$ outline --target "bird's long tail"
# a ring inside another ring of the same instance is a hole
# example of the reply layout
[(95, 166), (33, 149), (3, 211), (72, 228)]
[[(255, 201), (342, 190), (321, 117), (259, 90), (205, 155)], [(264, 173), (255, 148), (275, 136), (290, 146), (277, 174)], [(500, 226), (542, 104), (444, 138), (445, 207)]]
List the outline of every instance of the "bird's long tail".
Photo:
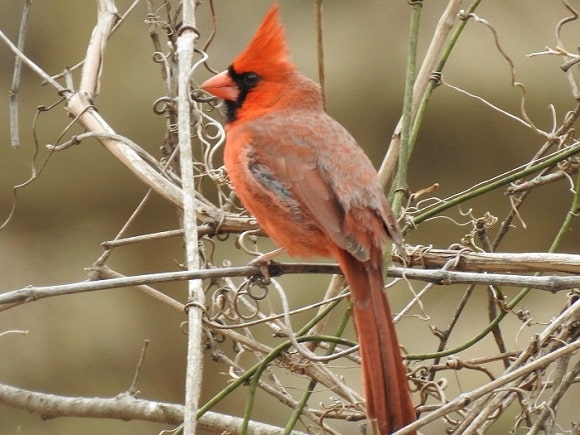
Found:
[(363, 381), (366, 399), (367, 413), (371, 425), (375, 428), (374, 432), (382, 435), (390, 434), (415, 420), (415, 413), (411, 398), (408, 384), (390, 308), (384, 290), (384, 282), (382, 274), (382, 254), (377, 250), (371, 254), (371, 260), (362, 263), (345, 251), (340, 252), (338, 261), (349, 285), (353, 302), (354, 318), (360, 345)]

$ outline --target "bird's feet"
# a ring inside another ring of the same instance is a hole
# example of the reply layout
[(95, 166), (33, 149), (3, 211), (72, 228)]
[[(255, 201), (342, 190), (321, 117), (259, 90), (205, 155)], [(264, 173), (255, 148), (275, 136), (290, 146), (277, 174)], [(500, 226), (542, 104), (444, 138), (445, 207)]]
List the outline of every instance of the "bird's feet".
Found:
[(269, 268), (267, 267), (272, 263), (273, 259), (281, 254), (286, 250), (283, 248), (278, 248), (272, 251), (258, 256), (249, 262), (248, 265), (251, 266), (258, 267), (263, 278), (263, 281), (266, 285), (270, 280)]

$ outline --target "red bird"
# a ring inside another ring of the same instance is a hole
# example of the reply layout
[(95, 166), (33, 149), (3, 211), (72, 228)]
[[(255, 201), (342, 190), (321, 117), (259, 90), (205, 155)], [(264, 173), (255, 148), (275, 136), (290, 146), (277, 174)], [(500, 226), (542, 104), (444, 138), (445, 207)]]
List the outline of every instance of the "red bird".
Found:
[(278, 6), (274, 4), (267, 14), (252, 41), (227, 70), (206, 81), (202, 89), (224, 100), (227, 109), (226, 140), (224, 160), (234, 189), (243, 204), (273, 241), (293, 256), (305, 257), (322, 256), (336, 258), (349, 285), (354, 308), (354, 318), (360, 346), (367, 413), (376, 434), (389, 434), (415, 420), (415, 414), (390, 309), (384, 290), (382, 248), (389, 239), (400, 245), (402, 240), (398, 226), (379, 183), (374, 167), (348, 131), (324, 112), (319, 85), (298, 72), (289, 59), (283, 27), (280, 21)]

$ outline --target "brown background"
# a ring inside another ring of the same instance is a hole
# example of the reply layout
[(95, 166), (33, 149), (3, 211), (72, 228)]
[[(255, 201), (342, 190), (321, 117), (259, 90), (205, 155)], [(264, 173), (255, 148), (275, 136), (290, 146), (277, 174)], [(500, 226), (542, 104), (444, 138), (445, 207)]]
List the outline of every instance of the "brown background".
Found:
[[(114, 396), (128, 389), (144, 338), (152, 341), (139, 387), (144, 398), (177, 403), (182, 402), (186, 339), (179, 328), (185, 317), (131, 289), (117, 289), (88, 294), (48, 299), (0, 313), (0, 332), (20, 328), (29, 334), (0, 336), (0, 382), (33, 390), (73, 396)], [(0, 234), (0, 292), (29, 285), (47, 285), (85, 280), (85, 270), (101, 253), (100, 243), (113, 238), (147, 189), (95, 141), (88, 141), (52, 156), (38, 180), (18, 192), (18, 204), (12, 221)], [(401, 110), (409, 14), (407, 2), (332, 0), (325, 4), (325, 35), (328, 111), (350, 130), (378, 166)], [(442, 86), (432, 98), (413, 158), (410, 174), (413, 190), (440, 182), (439, 196), (443, 197), (526, 162), (543, 142), (540, 137), (477, 102)], [(158, 67), (151, 59), (153, 49), (147, 34), (145, 4), (140, 5), (111, 39), (106, 51), (101, 93), (95, 104), (111, 126), (158, 157), (164, 131), (164, 119), (152, 113), (152, 103), (164, 93)], [(554, 45), (554, 26), (567, 12), (559, 3), (540, 0), (485, 1), (477, 13), (493, 24), (528, 91), (528, 113), (541, 129), (551, 129), (550, 103), (555, 105), (559, 120), (575, 103), (557, 57), (526, 58), (527, 54)], [(82, 59), (96, 18), (95, 1), (34, 1), (25, 53), (47, 72), (54, 74)], [(510, 86), (510, 70), (496, 50), (490, 32), (482, 26), (470, 24), (445, 70), (446, 80), (494, 102), (498, 106), (517, 113), (520, 102), (519, 92)], [(39, 78), (25, 68), (20, 95), (21, 148), (12, 150), (9, 143), (7, 97), (0, 106), (0, 222), (8, 215), (12, 202), (12, 186), (28, 179), (34, 147), (31, 125), (36, 106), (52, 104), (57, 98), (52, 88), (40, 85)], [(571, 197), (563, 182), (538, 190), (521, 210), (528, 229), (518, 223), (501, 248), (506, 252), (546, 251), (568, 209)], [(75, 434), (82, 427), (82, 434), (132, 434), (157, 433), (168, 426), (137, 422), (61, 419), (43, 422), (37, 415), (0, 405), (0, 434)], [(212, 66), (223, 70), (251, 37), (271, 1), (216, 1), (219, 31), (210, 51)], [(316, 80), (316, 51), (312, 1), (280, 1), (294, 62), (305, 73)], [(125, 274), (173, 270), (182, 259), (181, 242), (176, 239), (119, 250), (112, 256), (110, 265)], [(427, 325), (446, 326), (449, 311), (461, 294), (461, 288), (436, 288), (424, 301), (432, 318), (429, 322), (401, 322), (401, 340), (411, 353), (435, 350)], [(441, 219), (425, 224), (408, 238), (409, 243), (447, 247), (470, 230)], [(131, 235), (178, 228), (177, 211), (155, 197), (131, 231)], [(43, 145), (55, 142), (68, 121), (61, 107), (39, 117), (40, 162), (48, 155)], [(524, 302), (539, 323), (548, 321), (563, 304), (564, 296), (536, 292)], [(483, 294), (469, 306), (472, 314), (452, 341), (455, 346), (476, 333), (486, 324), (486, 298)], [(509, 201), (499, 191), (469, 203), (476, 217), (488, 211), (502, 218), (509, 209)], [(286, 288), (306, 288), (290, 294), (293, 306), (315, 300), (322, 293), (326, 279), (310, 279)], [(1, 5), (0, 28), (15, 41), (22, 5), (12, 0)], [(425, 2), (420, 47), (423, 54), (445, 1)], [(258, 419), (274, 423), (286, 420), (288, 412), (268, 397), (258, 402)], [(207, 362), (204, 392), (207, 398), (225, 382), (224, 367)], [(542, 327), (526, 328), (514, 346), (515, 332), (522, 324), (512, 317), (505, 324), (509, 348), (525, 347), (528, 337)], [(0, 43), (0, 89), (9, 90), (14, 56)], [(240, 415), (244, 391), (221, 404), (218, 410)], [(574, 23), (563, 32), (570, 49), (575, 49), (580, 35), (580, 24)], [(203, 4), (197, 17), (204, 41), (209, 28), (208, 7)], [(237, 254), (228, 240), (220, 254), (240, 265), (248, 259)], [(578, 232), (570, 234), (560, 251), (579, 253)], [(158, 286), (182, 301), (185, 295), (184, 283)], [(462, 378), (461, 388), (467, 390), (486, 380), (480, 375)], [(490, 338), (488, 346), (461, 355), (464, 359), (495, 351)], [(391, 296), (396, 311), (409, 297), (402, 286), (400, 295)], [(346, 377), (352, 385), (358, 384), (358, 371), (349, 369)], [(199, 83), (210, 75), (202, 71), (195, 78)], [(448, 215), (466, 222), (455, 209)], [(117, 1), (121, 12), (130, 2)], [(459, 388), (454, 384), (449, 393), (452, 398)]]

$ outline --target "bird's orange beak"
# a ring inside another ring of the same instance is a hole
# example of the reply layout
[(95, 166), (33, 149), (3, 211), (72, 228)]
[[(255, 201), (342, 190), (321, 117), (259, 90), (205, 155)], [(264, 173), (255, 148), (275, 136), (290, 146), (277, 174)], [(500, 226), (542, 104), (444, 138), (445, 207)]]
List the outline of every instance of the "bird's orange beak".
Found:
[(239, 89), (229, 74), (227, 69), (204, 82), (201, 86), (201, 89), (219, 98), (230, 101), (236, 101), (239, 96)]

